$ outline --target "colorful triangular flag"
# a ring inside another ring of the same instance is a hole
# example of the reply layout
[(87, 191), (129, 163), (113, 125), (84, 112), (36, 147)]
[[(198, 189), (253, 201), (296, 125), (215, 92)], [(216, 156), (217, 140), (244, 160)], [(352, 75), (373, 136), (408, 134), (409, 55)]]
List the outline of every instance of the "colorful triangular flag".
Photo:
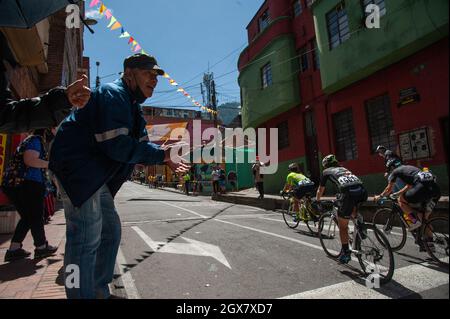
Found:
[(108, 20), (111, 19), (112, 15), (111, 11), (109, 9), (105, 11), (105, 15)]
[(99, 9), (99, 13), (102, 14), (103, 14), (106, 9), (107, 9), (105, 5), (103, 4), (102, 4)]
[(138, 44), (134, 50), (134, 52), (136, 52), (142, 49), (140, 45)]
[(126, 38), (130, 37), (130, 34), (129, 33), (125, 31), (126, 32), (123, 32), (120, 36), (120, 38)]
[(109, 24), (107, 27), (108, 28), (109, 28), (118, 21), (117, 20), (114, 16), (112, 16)]
[(131, 36), (128, 42), (128, 44), (131, 44), (134, 40), (133, 36), (132, 38)]
[(92, 0), (90, 4), (90, 6), (91, 8), (95, 6), (99, 3), (100, 0)]
[(115, 30), (121, 27), (122, 25), (118, 22), (116, 22), (111, 28), (111, 30)]

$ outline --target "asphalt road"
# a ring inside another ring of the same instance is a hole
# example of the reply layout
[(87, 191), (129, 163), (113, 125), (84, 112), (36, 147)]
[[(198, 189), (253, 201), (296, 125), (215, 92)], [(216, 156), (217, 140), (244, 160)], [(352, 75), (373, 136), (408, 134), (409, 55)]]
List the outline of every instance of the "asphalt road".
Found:
[(293, 230), (284, 224), (281, 214), (252, 207), (212, 201), (209, 197), (194, 197), (160, 190), (150, 189), (145, 186), (127, 182), (116, 197), (116, 206), (122, 221), (122, 240), (118, 257), (115, 278), (112, 286), (116, 293), (131, 298), (158, 299), (212, 299), (341, 298), (347, 299), (394, 298), (449, 298), (449, 281), (448, 268), (442, 268), (431, 261), (426, 253), (420, 253), (412, 238), (408, 239), (406, 246), (395, 255), (396, 270), (392, 281), (378, 289), (367, 288), (358, 263), (352, 260), (348, 266), (337, 264), (334, 260), (327, 257), (321, 247), (319, 239), (309, 234), (305, 225)]

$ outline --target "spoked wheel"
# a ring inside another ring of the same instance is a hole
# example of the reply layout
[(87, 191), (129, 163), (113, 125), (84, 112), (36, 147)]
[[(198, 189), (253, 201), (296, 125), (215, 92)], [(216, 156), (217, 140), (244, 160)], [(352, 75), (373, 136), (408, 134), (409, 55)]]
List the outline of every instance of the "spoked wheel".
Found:
[(293, 207), (293, 203), (292, 201), (288, 199), (288, 200), (284, 202), (283, 206), (282, 215), (283, 213), (283, 218), (285, 222), (288, 227), (294, 229), (298, 227), (300, 221), (301, 220), (297, 219), (297, 214), (294, 212)]
[[(392, 209), (384, 208), (376, 212), (373, 218), (373, 225), (377, 227), (385, 236), (388, 240), (390, 244), (393, 251), (397, 251), (402, 249), (406, 243), (407, 237), (407, 231), (406, 227), (399, 217), (399, 215), (393, 212)], [(377, 237), (380, 241), (382, 243), (381, 239)], [(378, 232), (375, 233), (377, 236)]]
[(435, 217), (428, 220), (423, 226), (421, 236), (422, 242), (426, 249), (428, 253), (435, 261), (444, 266), (449, 266), (449, 229), (448, 218), (444, 217)]
[(366, 224), (365, 227), (367, 231), (365, 238), (362, 238), (360, 232), (356, 237), (355, 247), (359, 251), (356, 255), (363, 270), (368, 275), (373, 275), (375, 279), (378, 276), (380, 284), (386, 284), (391, 280), (393, 275), (395, 266), (393, 253), (388, 240), (384, 234), (373, 225)]
[(312, 213), (307, 213), (309, 221), (305, 221), (307, 227), (312, 234), (318, 236), (321, 230), (320, 225), (320, 220), (317, 216), (310, 214)]
[(324, 250), (327, 255), (333, 258), (337, 258), (339, 255), (341, 249), (341, 245), (337, 218), (329, 212), (322, 215), (319, 220), (319, 236), (320, 242)]

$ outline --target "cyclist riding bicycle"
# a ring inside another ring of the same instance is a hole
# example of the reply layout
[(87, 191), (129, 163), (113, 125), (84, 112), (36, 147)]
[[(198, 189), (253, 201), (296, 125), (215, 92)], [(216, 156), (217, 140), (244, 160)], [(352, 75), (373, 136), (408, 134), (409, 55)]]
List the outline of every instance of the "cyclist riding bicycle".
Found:
[[(402, 159), (395, 153), (382, 145), (379, 145), (376, 150), (376, 151), (380, 156), (384, 158), (384, 161), (386, 170), (384, 176), (386, 178), (391, 174), (392, 170), (402, 165), (403, 165)], [(394, 191), (395, 192), (399, 191), (405, 187), (405, 184), (399, 179), (398, 179), (395, 184)]]
[[(280, 193), (285, 193), (293, 190), (294, 198), (294, 211), (298, 216), (299, 210), (299, 202), (304, 196), (308, 194), (312, 194), (315, 190), (315, 184), (309, 178), (304, 175), (300, 173), (300, 169), (298, 163), (291, 163), (288, 168), (290, 172), (287, 176), (286, 181), (284, 188)], [(301, 216), (302, 220), (306, 218), (306, 216)], [(304, 214), (303, 210), (301, 214)]]
[[(411, 223), (410, 230), (420, 227), (424, 220), (427, 220), (439, 200), (441, 196), (440, 188), (436, 182), (436, 177), (427, 169), (422, 170), (414, 166), (408, 165), (403, 165), (394, 169), (388, 178), (388, 184), (384, 191), (379, 196), (375, 196), (373, 200), (377, 201), (382, 197), (388, 196), (393, 193), (393, 189), (397, 179), (401, 179), (405, 183), (405, 187), (393, 195), (398, 198), (399, 205), (405, 216), (410, 216), (414, 210), (412, 206), (420, 206), (417, 216), (421, 223)], [(432, 238), (431, 230), (427, 228), (426, 233), (428, 238)], [(423, 251), (423, 246), (419, 248)]]
[[(350, 217), (357, 218), (357, 205), (362, 202), (366, 201), (368, 197), (367, 192), (364, 187), (362, 181), (349, 170), (341, 166), (335, 156), (331, 154), (325, 157), (322, 162), (324, 168), (319, 187), (317, 191), (316, 200), (319, 202), (325, 191), (325, 187), (328, 180), (337, 186), (340, 194), (336, 195), (339, 202), (338, 223), (342, 248), (337, 260), (341, 263), (348, 263), (351, 259), (351, 253), (349, 249), (349, 241), (348, 226)], [(358, 225), (362, 228), (362, 222), (358, 220)]]

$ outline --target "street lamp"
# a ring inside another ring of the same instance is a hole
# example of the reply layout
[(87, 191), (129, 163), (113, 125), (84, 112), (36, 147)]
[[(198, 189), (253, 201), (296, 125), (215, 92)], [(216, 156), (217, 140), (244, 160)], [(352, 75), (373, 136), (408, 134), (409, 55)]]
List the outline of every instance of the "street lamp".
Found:
[(97, 69), (96, 83), (96, 87), (97, 89), (100, 85), (99, 69), (100, 63), (98, 60), (96, 63)]

